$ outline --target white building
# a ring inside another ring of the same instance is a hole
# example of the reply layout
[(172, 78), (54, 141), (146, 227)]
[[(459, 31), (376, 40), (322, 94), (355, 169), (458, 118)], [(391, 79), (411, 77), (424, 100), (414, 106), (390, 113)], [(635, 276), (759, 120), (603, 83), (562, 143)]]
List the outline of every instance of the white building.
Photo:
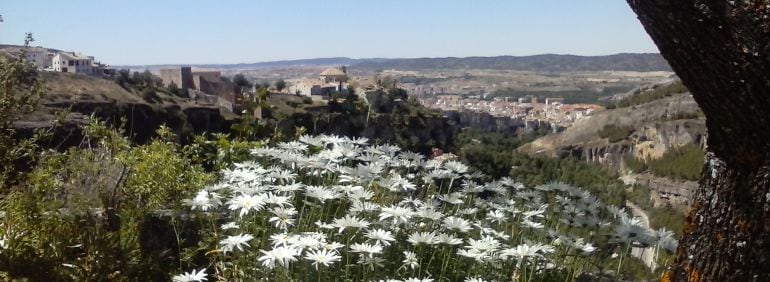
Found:
[(30, 62), (34, 64), (37, 68), (42, 69), (48, 68), (51, 66), (52, 58), (50, 54), (47, 49), (38, 47), (34, 47), (26, 49), (26, 59)]
[(320, 75), (320, 80), (326, 83), (347, 83), (348, 79), (346, 66), (343, 66), (339, 68), (329, 68), (323, 71)]
[(60, 52), (53, 56), (52, 62), (52, 66), (53, 70), (57, 72), (72, 73), (93, 74), (94, 70), (93, 63), (94, 65), (94, 58), (90, 56), (85, 56), (85, 55), (72, 52)]

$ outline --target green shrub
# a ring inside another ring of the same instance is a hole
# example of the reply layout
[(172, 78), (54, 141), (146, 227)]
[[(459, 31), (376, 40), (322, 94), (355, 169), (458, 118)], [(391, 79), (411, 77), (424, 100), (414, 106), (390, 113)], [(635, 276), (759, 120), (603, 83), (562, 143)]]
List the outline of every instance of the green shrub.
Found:
[(616, 102), (614, 108), (619, 108), (632, 106), (647, 103), (659, 99), (671, 96), (677, 94), (685, 93), (689, 91), (683, 83), (679, 80), (666, 85), (656, 85), (651, 89), (640, 91), (638, 90), (632, 95)]
[(51, 151), (41, 154), (40, 161), (26, 177), (26, 181), (15, 187), (0, 201), (0, 209), (6, 213), (0, 220), (0, 233), (9, 246), (0, 252), (0, 272), (5, 272), (11, 277), (44, 281), (140, 280), (154, 281), (179, 268), (181, 259), (181, 249), (196, 244), (196, 237), (183, 234), (192, 223), (174, 216), (167, 216), (165, 211), (181, 210), (184, 199), (191, 197), (194, 190), (209, 183), (213, 177), (186, 157), (180, 145), (170, 141), (175, 137), (164, 127), (158, 131), (159, 137), (145, 145), (133, 146), (117, 131), (106, 128), (103, 124), (94, 122), (87, 129), (87, 147), (71, 149), (61, 153)]
[(609, 142), (613, 143), (621, 141), (627, 138), (630, 134), (634, 132), (634, 128), (630, 126), (619, 126), (612, 124), (608, 124), (598, 131), (599, 137), (604, 138), (608, 138)]
[(659, 158), (645, 161), (633, 158), (626, 160), (626, 164), (631, 170), (640, 172), (647, 171), (659, 176), (695, 181), (699, 179), (703, 165), (705, 152), (700, 147), (690, 144), (678, 148), (670, 149)]

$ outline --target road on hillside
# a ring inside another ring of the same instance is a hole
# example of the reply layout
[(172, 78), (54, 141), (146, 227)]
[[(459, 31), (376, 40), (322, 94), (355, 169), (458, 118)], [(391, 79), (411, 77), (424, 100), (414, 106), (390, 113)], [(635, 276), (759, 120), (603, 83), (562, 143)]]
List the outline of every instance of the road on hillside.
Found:
[[(646, 248), (632, 248), (631, 254), (635, 257), (640, 259), (647, 267), (654, 271), (657, 266), (654, 260), (654, 250), (651, 246)], [(641, 221), (641, 225), (646, 228), (649, 228), (650, 225), (648, 216), (645, 211), (633, 203), (627, 200), (626, 205), (630, 210), (633, 216)]]

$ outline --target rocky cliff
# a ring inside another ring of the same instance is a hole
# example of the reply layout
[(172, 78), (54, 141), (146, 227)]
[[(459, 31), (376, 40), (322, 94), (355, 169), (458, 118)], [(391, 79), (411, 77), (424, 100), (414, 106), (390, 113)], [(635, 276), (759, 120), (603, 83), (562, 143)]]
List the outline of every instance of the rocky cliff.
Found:
[(78, 145), (83, 139), (83, 128), (92, 117), (101, 120), (112, 126), (118, 126), (125, 119), (124, 128), (133, 141), (141, 143), (147, 141), (153, 136), (156, 129), (162, 125), (167, 126), (180, 136), (180, 141), (191, 134), (209, 132), (225, 132), (229, 129), (235, 118), (233, 114), (213, 106), (193, 104), (183, 99), (158, 93), (160, 100), (150, 102), (143, 99), (138, 94), (123, 88), (108, 80), (73, 74), (43, 73), (43, 80), (48, 89), (46, 96), (42, 98), (37, 111), (22, 118), (14, 124), (20, 137), (30, 136), (35, 129), (42, 128), (51, 129), (53, 135), (49, 146), (61, 148)]
[[(601, 111), (587, 118), (578, 121), (571, 127), (560, 133), (548, 135), (518, 148), (519, 151), (533, 155), (542, 155), (556, 157), (572, 156), (586, 161), (604, 164), (617, 169), (622, 175), (621, 179), (627, 184), (639, 184), (649, 187), (652, 193), (651, 198), (656, 204), (667, 203), (680, 210), (685, 210), (689, 203), (691, 195), (697, 187), (697, 182), (671, 179), (647, 173), (636, 174), (625, 167), (625, 160), (632, 157), (640, 159), (658, 159), (671, 149), (691, 144), (701, 147), (705, 146), (706, 132), (705, 121), (697, 105), (689, 93), (672, 95), (672, 96), (633, 106)], [(630, 130), (628, 135), (614, 142), (601, 136), (600, 131), (609, 125)]]
[[(622, 165), (624, 159), (632, 156), (640, 158), (658, 158), (669, 149), (689, 144), (696, 144), (702, 146), (705, 142), (705, 119), (698, 117), (700, 110), (690, 94), (680, 94), (639, 105), (629, 107), (600, 111), (589, 117), (578, 121), (571, 127), (562, 132), (543, 137), (521, 147), (519, 151), (533, 155), (560, 156), (573, 156), (589, 161), (612, 165)], [(613, 143), (607, 138), (602, 138), (598, 132), (609, 125), (632, 128), (632, 132), (629, 136)]]

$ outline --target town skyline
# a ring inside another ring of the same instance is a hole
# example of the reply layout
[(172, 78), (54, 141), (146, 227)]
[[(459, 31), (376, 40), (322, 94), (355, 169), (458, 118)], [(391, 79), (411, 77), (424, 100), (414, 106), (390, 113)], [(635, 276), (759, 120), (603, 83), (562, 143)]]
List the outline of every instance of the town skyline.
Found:
[[(122, 4), (92, 1), (73, 7), (48, 1), (23, 1), (9, 3), (0, 12), (5, 21), (0, 24), (0, 44), (22, 44), (26, 32), (32, 33), (36, 40), (33, 45), (91, 54), (111, 65), (203, 64), (230, 64), (333, 57), (368, 58), (403, 58), (493, 56), (524, 56), (540, 54), (605, 55), (620, 53), (658, 53), (656, 48), (625, 4), (617, 1), (601, 0), (590, 4), (556, 1), (532, 3), (521, 1), (490, 1), (479, 3), (448, 1), (365, 3), (338, 1), (323, 2), (298, 1), (254, 3), (244, 2), (185, 4), (179, 1), (166, 1), (159, 3), (144, 1), (131, 2), (131, 10)], [(56, 21), (45, 21), (46, 17), (58, 13), (69, 15)]]

